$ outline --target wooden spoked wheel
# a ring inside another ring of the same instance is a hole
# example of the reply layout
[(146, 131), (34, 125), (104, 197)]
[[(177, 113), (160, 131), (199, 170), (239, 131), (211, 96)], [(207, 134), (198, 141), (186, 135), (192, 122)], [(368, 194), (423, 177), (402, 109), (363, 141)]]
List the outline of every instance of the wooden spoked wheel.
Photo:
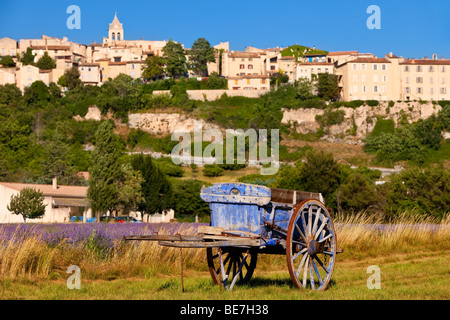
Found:
[[(250, 249), (235, 247), (227, 247), (223, 248), (207, 248), (207, 260), (210, 273), (215, 284), (223, 284), (225, 288), (235, 284), (233, 283), (241, 284), (245, 284), (249, 282), (256, 267), (257, 259), (257, 253)], [(221, 264), (220, 259), (222, 259), (223, 271), (221, 268)], [(220, 249), (220, 255), (218, 254)]]
[(325, 290), (331, 278), (334, 268), (336, 252), (336, 236), (331, 217), (324, 204), (316, 200), (305, 200), (295, 208), (289, 223), (286, 242), (286, 253), (288, 269), (292, 280), (295, 286), (299, 288), (310, 288), (313, 290)]

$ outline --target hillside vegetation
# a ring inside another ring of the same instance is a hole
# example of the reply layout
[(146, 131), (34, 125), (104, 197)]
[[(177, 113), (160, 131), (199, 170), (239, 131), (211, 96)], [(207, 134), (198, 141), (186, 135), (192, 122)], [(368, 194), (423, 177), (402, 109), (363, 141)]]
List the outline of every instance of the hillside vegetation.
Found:
[[(60, 184), (81, 185), (89, 184), (77, 176), (78, 171), (89, 171), (92, 166), (91, 150), (96, 144), (96, 132), (103, 121), (112, 121), (118, 135), (115, 141), (119, 154), (117, 161), (124, 163), (130, 162), (129, 151), (158, 151), (169, 154), (176, 143), (167, 136), (152, 135), (139, 129), (131, 129), (126, 126), (129, 113), (147, 111), (181, 112), (228, 129), (279, 129), (281, 135), (280, 160), (291, 163), (282, 166), (275, 176), (263, 176), (243, 170), (243, 166), (227, 166), (215, 165), (209, 168), (181, 167), (165, 160), (153, 160), (168, 178), (176, 194), (189, 193), (197, 202), (187, 210), (181, 210), (186, 199), (173, 202), (178, 213), (188, 215), (206, 211), (198, 196), (201, 185), (229, 179), (277, 187), (322, 192), (331, 208), (345, 212), (365, 210), (377, 213), (387, 218), (412, 210), (424, 214), (443, 217), (450, 206), (449, 190), (450, 178), (448, 167), (449, 143), (440, 134), (450, 128), (450, 102), (438, 102), (442, 108), (435, 116), (414, 123), (402, 122), (394, 126), (388, 120), (378, 119), (374, 130), (365, 140), (364, 153), (378, 164), (391, 166), (400, 163), (408, 169), (391, 177), (387, 184), (375, 186), (374, 182), (380, 178), (380, 172), (367, 169), (357, 158), (349, 162), (361, 167), (353, 169), (335, 156), (333, 150), (317, 151), (314, 144), (300, 145), (291, 142), (318, 141), (329, 126), (342, 121), (342, 115), (337, 108), (344, 106), (355, 108), (363, 104), (376, 105), (377, 101), (330, 102), (325, 88), (316, 96), (311, 94), (311, 84), (303, 83), (282, 86), (258, 98), (232, 97), (224, 96), (214, 101), (199, 102), (189, 99), (185, 88), (223, 88), (223, 79), (214, 76), (202, 81), (194, 79), (164, 80), (142, 84), (125, 75), (121, 75), (100, 87), (77, 85), (63, 93), (56, 84), (47, 85), (37, 80), (23, 94), (13, 85), (0, 86), (0, 181), (50, 183), (53, 176), (57, 176)], [(327, 113), (317, 119), (321, 126), (316, 134), (299, 135), (293, 127), (281, 123), (284, 109), (296, 109), (300, 108), (323, 108)], [(97, 106), (110, 120), (75, 121), (74, 116), (85, 116), (90, 106)], [(153, 90), (169, 89), (172, 95), (152, 95)], [(205, 178), (208, 182), (199, 180)]]

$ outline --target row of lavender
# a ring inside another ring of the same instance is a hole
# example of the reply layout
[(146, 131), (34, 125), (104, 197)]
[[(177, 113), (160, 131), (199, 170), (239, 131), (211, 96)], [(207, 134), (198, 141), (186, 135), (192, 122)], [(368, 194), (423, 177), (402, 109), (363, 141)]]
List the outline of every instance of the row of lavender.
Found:
[(168, 234), (185, 234), (196, 231), (199, 224), (187, 223), (170, 223), (150, 224), (146, 223), (140, 224), (97, 223), (81, 224), (72, 223), (70, 224), (0, 224), (0, 244), (4, 244), (12, 242), (22, 242), (27, 239), (32, 238), (39, 239), (50, 246), (56, 246), (62, 244), (74, 246), (93, 244), (99, 248), (110, 250), (118, 246), (123, 240), (124, 236), (135, 235)]

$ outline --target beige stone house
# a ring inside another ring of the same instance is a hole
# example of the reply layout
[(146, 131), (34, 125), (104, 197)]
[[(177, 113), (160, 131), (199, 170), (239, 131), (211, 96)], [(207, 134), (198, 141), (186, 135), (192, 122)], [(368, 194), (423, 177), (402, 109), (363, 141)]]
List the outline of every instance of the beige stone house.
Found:
[(100, 69), (100, 65), (97, 63), (81, 63), (78, 68), (80, 73), (80, 77), (81, 81), (85, 84), (92, 85), (97, 85), (101, 84)]
[(46, 207), (45, 213), (43, 217), (39, 219), (29, 219), (26, 223), (64, 223), (69, 222), (72, 216), (83, 216), (84, 219), (93, 217), (87, 201), (87, 191), (88, 187), (66, 186), (58, 186), (55, 179), (52, 185), (30, 184), (18, 183), (0, 182), (0, 223), (23, 223), (24, 221), (21, 215), (12, 214), (7, 208), (10, 203), (11, 196), (19, 194), (25, 188), (30, 188), (41, 191), (44, 196), (44, 203)]
[(295, 80), (306, 79), (312, 81), (317, 79), (318, 74), (323, 73), (335, 74), (335, 68), (333, 63), (325, 62), (300, 62), (296, 64), (295, 76)]
[(16, 68), (0, 68), (0, 85), (11, 84), (15, 84), (16, 82)]
[(0, 56), (11, 56), (15, 58), (19, 51), (18, 50), (18, 43), (16, 40), (6, 37), (0, 39)]
[(383, 58), (359, 58), (345, 62), (337, 67), (337, 73), (340, 78), (340, 82), (342, 98), (346, 101), (357, 100), (378, 100), (382, 101), (413, 100), (431, 101), (450, 100), (449, 86), (450, 80), (450, 60), (446, 59), (437, 59), (437, 55), (430, 59), (405, 59), (391, 53)]
[(242, 75), (244, 76), (228, 77), (228, 89), (231, 90), (270, 90), (270, 79), (268, 75)]

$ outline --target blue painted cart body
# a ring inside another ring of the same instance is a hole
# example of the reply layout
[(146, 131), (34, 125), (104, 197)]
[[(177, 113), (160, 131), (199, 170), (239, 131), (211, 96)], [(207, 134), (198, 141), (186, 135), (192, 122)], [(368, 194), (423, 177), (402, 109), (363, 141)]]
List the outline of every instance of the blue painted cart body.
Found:
[(202, 188), (201, 194), (201, 198), (205, 201), (210, 203), (211, 215), (211, 226), (223, 228), (225, 231), (249, 233), (255, 236), (267, 239), (272, 238), (272, 230), (266, 226), (271, 225), (275, 225), (280, 229), (287, 230), (289, 222), (295, 206), (298, 202), (307, 198), (315, 198), (324, 201), (320, 194), (298, 191), (274, 189), (263, 186), (240, 183), (224, 183), (222, 184), (217, 184), (207, 188)]

